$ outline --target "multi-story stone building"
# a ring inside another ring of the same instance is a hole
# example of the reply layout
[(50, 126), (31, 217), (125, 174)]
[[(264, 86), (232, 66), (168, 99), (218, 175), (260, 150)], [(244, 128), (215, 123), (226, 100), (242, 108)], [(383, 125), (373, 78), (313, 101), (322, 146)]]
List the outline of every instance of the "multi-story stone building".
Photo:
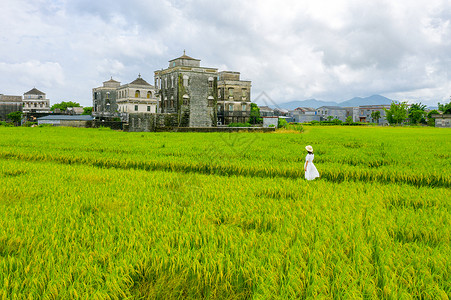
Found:
[(103, 82), (103, 86), (92, 89), (93, 97), (93, 109), (92, 114), (95, 119), (100, 120), (108, 120), (114, 118), (119, 117), (118, 106), (116, 102), (117, 96), (116, 92), (120, 85), (120, 82), (112, 79), (112, 76), (111, 79), (107, 81)]
[(120, 82), (112, 79), (103, 82), (103, 87), (93, 88), (93, 116), (98, 120), (110, 120), (114, 118), (120, 118), (124, 121), (127, 121), (129, 113), (156, 113), (157, 107), (156, 88), (147, 82), (139, 74), (137, 79), (127, 84), (121, 85)]
[(156, 92), (155, 87), (150, 84), (138, 75), (138, 78), (132, 82), (128, 84), (122, 85), (117, 88), (117, 98), (116, 102), (118, 106), (118, 110), (124, 121), (129, 113), (156, 113), (157, 109), (157, 103)]
[(7, 119), (7, 115), (10, 113), (19, 111), (23, 112), (23, 107), (22, 96), (18, 96), (6, 95), (0, 94), (0, 121), (6, 121)]
[(246, 81), (240, 80), (240, 73), (238, 72), (224, 71), (219, 73), (218, 88), (218, 100), (217, 104), (218, 124), (243, 123), (249, 122), (250, 115), (251, 81)]
[(218, 69), (214, 68), (200, 67), (200, 60), (189, 57), (185, 53), (180, 57), (169, 61), (169, 67), (166, 69), (155, 71), (155, 85), (158, 89), (159, 101), (158, 113), (168, 113), (177, 114), (179, 126), (184, 127), (207, 127), (216, 126), (217, 120), (217, 113), (216, 107), (218, 99), (218, 84), (217, 80), (218, 74)]
[(248, 122), (250, 114), (251, 81), (240, 81), (240, 73), (228, 71), (218, 72), (217, 68), (200, 67), (200, 60), (188, 56), (184, 53), (181, 57), (171, 60), (167, 69), (155, 71), (155, 85), (158, 89), (159, 101), (158, 113), (170, 113), (177, 114), (180, 126), (199, 127), (207, 127), (225, 124), (226, 125), (233, 122)]
[(46, 98), (46, 94), (42, 92), (35, 88), (34, 88), (29, 91), (23, 94), (23, 112), (26, 113), (49, 113), (50, 111), (50, 100)]

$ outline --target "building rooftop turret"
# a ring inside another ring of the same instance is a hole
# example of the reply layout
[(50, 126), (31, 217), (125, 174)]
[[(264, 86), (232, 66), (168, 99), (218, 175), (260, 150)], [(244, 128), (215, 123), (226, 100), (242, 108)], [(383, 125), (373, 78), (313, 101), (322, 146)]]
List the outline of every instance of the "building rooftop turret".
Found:
[(34, 88), (29, 91), (23, 94), (26, 95), (44, 95), (46, 94), (42, 92), (35, 88)]
[(136, 79), (132, 82), (129, 84), (133, 85), (131, 84), (136, 85), (147, 85), (151, 86), (150, 84), (143, 79), (142, 79), (140, 74), (139, 74), (137, 79)]

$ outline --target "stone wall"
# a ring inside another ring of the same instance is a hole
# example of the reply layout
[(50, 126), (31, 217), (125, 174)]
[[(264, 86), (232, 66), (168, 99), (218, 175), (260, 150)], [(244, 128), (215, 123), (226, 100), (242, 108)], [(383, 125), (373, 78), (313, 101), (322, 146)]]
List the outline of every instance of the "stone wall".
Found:
[(0, 121), (6, 121), (7, 119), (7, 115), (10, 113), (18, 111), (23, 111), (22, 98), (22, 96), (18, 96), (0, 95)]
[(124, 126), (124, 131), (135, 132), (152, 132), (157, 131), (161, 129), (170, 129), (178, 127), (179, 123), (178, 116), (177, 114), (158, 114), (138, 113), (129, 114), (129, 120), (128, 125)]
[(208, 98), (211, 95), (210, 90), (208, 78), (214, 76), (213, 74), (203, 73), (197, 73), (191, 72), (189, 74), (190, 78), (190, 82), (187, 88), (190, 98), (190, 103), (189, 107), (190, 111), (189, 127), (210, 127), (216, 125), (216, 120), (214, 120), (214, 110), (216, 107), (216, 103), (209, 103)]
[(431, 117), (435, 119), (435, 127), (451, 128), (451, 114), (433, 114)]
[(180, 127), (207, 127), (216, 126), (217, 122), (216, 108), (217, 100), (217, 69), (205, 68), (179, 67), (181, 68), (172, 68), (160, 71), (156, 71), (155, 76), (158, 82), (162, 81), (159, 93), (160, 99), (159, 113), (175, 113), (179, 114), (178, 121)]
[[(123, 122), (113, 121), (93, 121), (92, 123), (91, 121), (92, 127), (97, 128), (102, 127), (106, 127), (110, 128), (114, 130), (123, 130)], [(89, 127), (89, 124), (88, 125)]]

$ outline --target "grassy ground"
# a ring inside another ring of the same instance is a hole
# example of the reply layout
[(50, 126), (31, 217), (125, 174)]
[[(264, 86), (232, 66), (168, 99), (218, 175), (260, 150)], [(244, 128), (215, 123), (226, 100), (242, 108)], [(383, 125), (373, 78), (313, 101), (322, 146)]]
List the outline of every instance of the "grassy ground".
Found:
[[(344, 127), (310, 128), (304, 133), (280, 133), (270, 134), (248, 133), (223, 134), (167, 133), (126, 133), (107, 130), (56, 128), (0, 128), (0, 297), (65, 299), (70, 298), (116, 299), (179, 298), (263, 299), (280, 298), (447, 298), (451, 294), (450, 275), (450, 189), (449, 130), (430, 128), (350, 128)], [(304, 147), (309, 143), (315, 148), (315, 163), (323, 178), (313, 182), (303, 180)]]

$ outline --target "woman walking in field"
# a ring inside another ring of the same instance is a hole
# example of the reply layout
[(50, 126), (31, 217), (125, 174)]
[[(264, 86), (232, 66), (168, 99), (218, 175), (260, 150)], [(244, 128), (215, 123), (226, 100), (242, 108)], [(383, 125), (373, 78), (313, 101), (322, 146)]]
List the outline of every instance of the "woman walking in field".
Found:
[(308, 153), (305, 160), (306, 160), (304, 167), (305, 173), (305, 179), (310, 180), (314, 180), (315, 178), (319, 177), (319, 174), (313, 162), (314, 157), (313, 150), (312, 146), (309, 145), (304, 148), (308, 151)]

